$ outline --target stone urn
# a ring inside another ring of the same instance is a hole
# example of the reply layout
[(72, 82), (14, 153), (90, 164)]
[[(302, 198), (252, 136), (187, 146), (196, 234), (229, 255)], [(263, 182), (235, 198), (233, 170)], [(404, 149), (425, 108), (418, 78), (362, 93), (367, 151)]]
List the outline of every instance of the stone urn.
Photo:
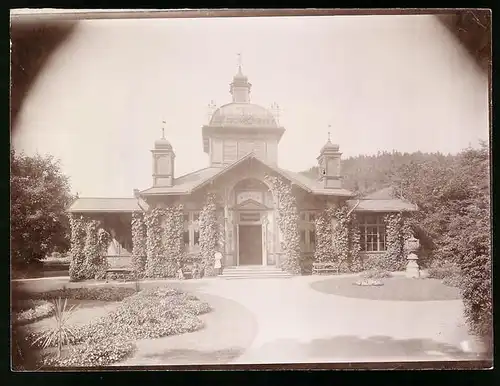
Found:
[(419, 240), (413, 236), (407, 240), (406, 239), (405, 246), (408, 253), (407, 259), (408, 261), (406, 268), (406, 277), (411, 278), (420, 278), (420, 270), (418, 264), (418, 256), (416, 253), (420, 245)]

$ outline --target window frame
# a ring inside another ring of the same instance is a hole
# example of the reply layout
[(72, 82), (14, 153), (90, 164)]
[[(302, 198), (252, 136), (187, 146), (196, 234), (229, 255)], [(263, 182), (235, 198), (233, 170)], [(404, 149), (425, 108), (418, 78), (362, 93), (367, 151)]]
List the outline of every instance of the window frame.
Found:
[[(364, 214), (359, 216), (358, 220), (360, 235), (360, 248), (362, 253), (382, 253), (387, 251), (387, 236), (386, 225), (383, 214)], [(374, 220), (370, 220), (371, 216)]]
[[(316, 244), (315, 224), (315, 220), (319, 214), (319, 210), (302, 210), (299, 214), (300, 218), (299, 223), (299, 229), (301, 233), (300, 247), (302, 253), (314, 253)], [(302, 243), (302, 232), (304, 232), (304, 243)], [(313, 237), (310, 236), (313, 234)]]
[[(184, 212), (183, 232), (183, 245), (186, 251), (190, 253), (199, 252), (200, 247), (199, 246), (199, 233), (200, 231), (199, 226), (199, 222), (200, 210), (194, 210), (192, 211), (188, 211)], [(184, 243), (184, 235), (187, 230), (188, 234), (188, 243)], [(198, 233), (198, 244), (195, 244), (195, 233)], [(188, 219), (186, 222), (186, 214)]]

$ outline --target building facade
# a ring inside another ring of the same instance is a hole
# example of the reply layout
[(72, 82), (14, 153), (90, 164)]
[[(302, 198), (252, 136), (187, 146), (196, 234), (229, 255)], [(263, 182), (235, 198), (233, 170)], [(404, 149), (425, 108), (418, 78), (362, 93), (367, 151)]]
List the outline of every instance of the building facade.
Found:
[(180, 176), (175, 176), (175, 153), (172, 144), (164, 137), (156, 141), (152, 150), (152, 186), (142, 191), (135, 190), (132, 198), (78, 198), (68, 210), (73, 214), (99, 219), (105, 228), (111, 233), (112, 241), (108, 250), (109, 255), (126, 255), (132, 252), (131, 219), (134, 212), (148, 212), (155, 208), (164, 208), (183, 205), (183, 227), (182, 244), (186, 254), (195, 257), (200, 254), (200, 214), (208, 194), (215, 194), (217, 219), (223, 240), (222, 246), (225, 266), (257, 265), (270, 266), (279, 265), (283, 258), (283, 233), (278, 223), (278, 203), (269, 182), (268, 176), (276, 177), (289, 184), (297, 206), (301, 256), (314, 260), (317, 236), (317, 218), (330, 208), (347, 207), (349, 216), (356, 216), (359, 238), (360, 253), (366, 257), (382, 255), (387, 251), (386, 232), (388, 214), (407, 213), (417, 210), (416, 206), (403, 199), (395, 198), (389, 188), (361, 199), (355, 198), (353, 193), (342, 188), (341, 155), (339, 145), (332, 143), (330, 138), (318, 152), (317, 163), (319, 170), (316, 180), (282, 168), (278, 165), (279, 143), (285, 131), (271, 111), (250, 101), (251, 85), (240, 67), (230, 86), (231, 102), (214, 110), (208, 123), (201, 128), (203, 151), (208, 154), (209, 163), (206, 168)]

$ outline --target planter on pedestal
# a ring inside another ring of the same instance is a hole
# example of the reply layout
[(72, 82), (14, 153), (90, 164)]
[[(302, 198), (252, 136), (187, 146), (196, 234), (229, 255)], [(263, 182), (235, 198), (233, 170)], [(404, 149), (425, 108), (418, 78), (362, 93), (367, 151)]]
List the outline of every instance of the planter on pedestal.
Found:
[(418, 256), (416, 253), (420, 245), (419, 241), (413, 236), (406, 241), (406, 248), (409, 253), (407, 257), (408, 262), (406, 268), (406, 277), (411, 278), (420, 278), (420, 270), (418, 264)]

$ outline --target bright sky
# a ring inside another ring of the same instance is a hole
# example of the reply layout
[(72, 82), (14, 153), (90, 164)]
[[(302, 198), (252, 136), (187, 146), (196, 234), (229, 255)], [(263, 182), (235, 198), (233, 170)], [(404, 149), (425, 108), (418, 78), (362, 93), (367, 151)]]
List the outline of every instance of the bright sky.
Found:
[(452, 35), (432, 16), (335, 16), (325, 17), (104, 20), (82, 21), (75, 34), (52, 58), (25, 101), (13, 143), (17, 150), (52, 154), (61, 160), (64, 172), (70, 176), (73, 190), (83, 196), (131, 196), (134, 188), (145, 189), (151, 186), (151, 150), (154, 140), (161, 136), (162, 119), (167, 121), (166, 134), (176, 152), (175, 172), (177, 176), (208, 166), (208, 159), (202, 148), (201, 128), (207, 121), (208, 104), (212, 98), (220, 105), (230, 102), (229, 85), (237, 69), (237, 53), (242, 52), (243, 70), (252, 84), (252, 102), (268, 107), (275, 101), (283, 108), (280, 121), (286, 130), (279, 147), (279, 167), (299, 171), (315, 165), (319, 150), (327, 139), (328, 125), (332, 125), (332, 141), (339, 143), (343, 157), (375, 153), (382, 150), (455, 152), (488, 137), (488, 82)]

